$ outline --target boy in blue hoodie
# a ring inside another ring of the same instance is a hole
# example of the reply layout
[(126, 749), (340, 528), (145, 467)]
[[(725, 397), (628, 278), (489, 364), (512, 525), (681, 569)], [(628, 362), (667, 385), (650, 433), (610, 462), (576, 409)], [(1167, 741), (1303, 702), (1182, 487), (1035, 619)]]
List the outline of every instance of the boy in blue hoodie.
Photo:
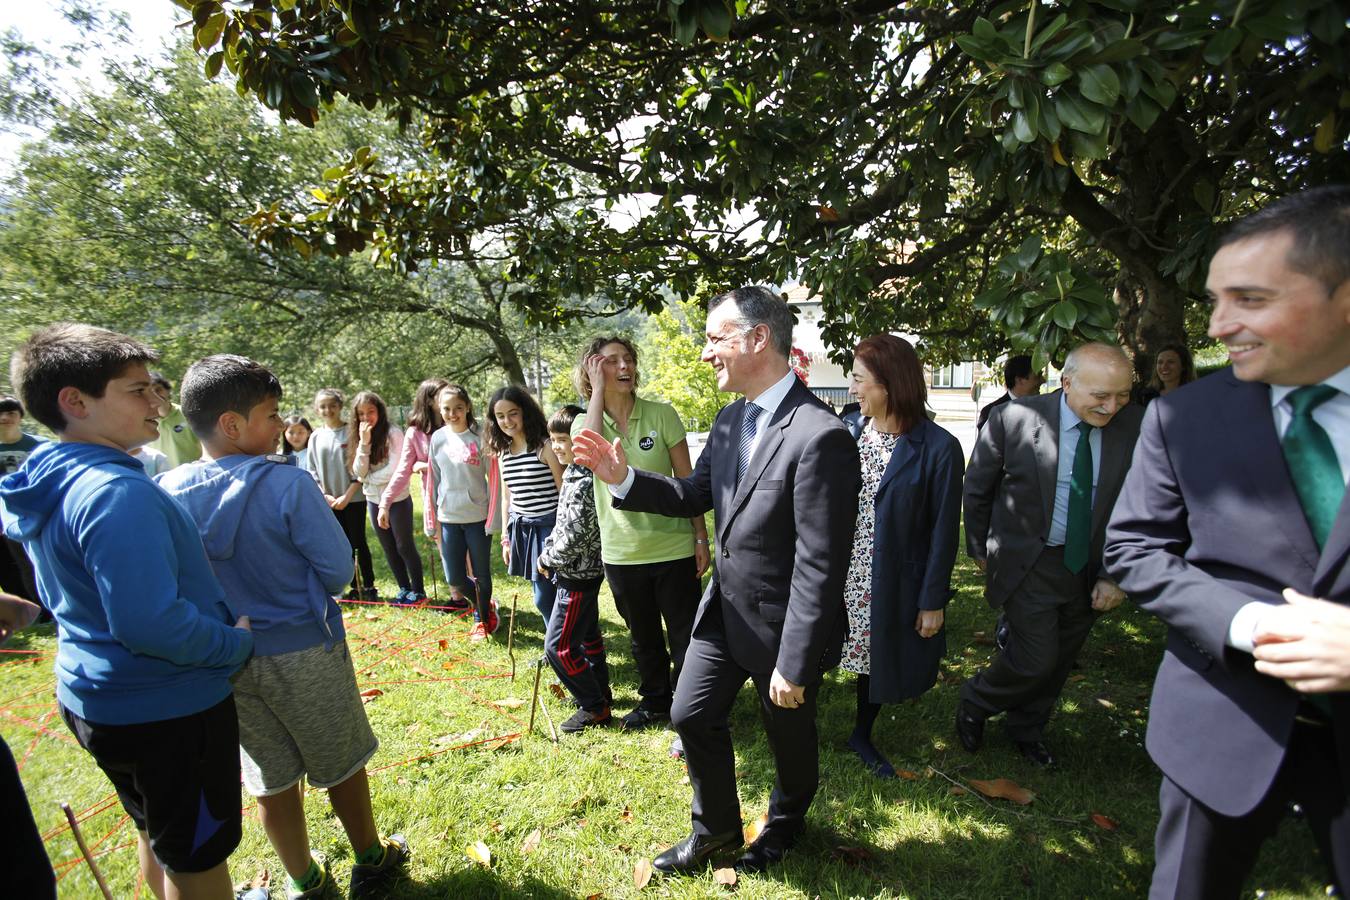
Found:
[(213, 573), (191, 517), (151, 481), (129, 451), (156, 438), (159, 409), (146, 367), (158, 354), (137, 340), (89, 325), (62, 323), (38, 330), (13, 354), (11, 380), (31, 414), (61, 438), (35, 449), (20, 469), (0, 480), (0, 519), (7, 537), (23, 543), (35, 566), (39, 589), (57, 623), (56, 693), (64, 720), (111, 781), (138, 831), (140, 868), (156, 897), (228, 898), (233, 895), (226, 861), (241, 837), (237, 723), (229, 678), (248, 657), (253, 643), (246, 618), (236, 619)]
[(300, 781), (328, 789), (330, 801), (353, 846), (352, 897), (367, 896), (400, 870), (410, 851), (401, 834), (381, 839), (373, 818), (366, 768), (378, 745), (365, 714), (346, 642), (341, 612), (332, 598), (353, 575), (352, 548), (312, 476), (274, 453), (284, 425), (277, 406), (283, 388), (264, 366), (238, 355), (216, 355), (194, 362), (182, 379), (179, 402), (189, 425), (202, 443), (204, 459), (161, 475), (158, 483), (185, 507), (196, 522), (213, 569), (229, 597), (249, 616), (254, 633), (254, 655), (235, 679), (244, 785), (257, 799), (260, 819), (291, 880), (288, 898), (337, 897), (326, 860), (310, 851)]

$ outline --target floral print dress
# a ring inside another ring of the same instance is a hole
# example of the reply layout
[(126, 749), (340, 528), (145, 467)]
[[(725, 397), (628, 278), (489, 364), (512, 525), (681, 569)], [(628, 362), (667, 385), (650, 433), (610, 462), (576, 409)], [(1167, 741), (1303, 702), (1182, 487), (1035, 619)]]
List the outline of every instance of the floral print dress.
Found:
[(857, 674), (870, 674), (871, 592), (873, 551), (876, 521), (875, 500), (881, 479), (901, 436), (875, 431), (869, 421), (859, 438), (859, 446), (862, 475), (856, 530), (845, 587), (845, 604), (848, 621), (848, 633), (845, 639), (841, 664), (844, 670)]

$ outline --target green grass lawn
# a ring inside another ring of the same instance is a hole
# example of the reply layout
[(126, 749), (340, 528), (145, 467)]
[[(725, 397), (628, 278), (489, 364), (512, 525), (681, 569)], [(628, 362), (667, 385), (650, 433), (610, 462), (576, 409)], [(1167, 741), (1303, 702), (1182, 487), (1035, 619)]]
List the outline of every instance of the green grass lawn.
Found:
[[(957, 575), (960, 590), (948, 613), (949, 651), (942, 683), (918, 701), (886, 708), (877, 726), (877, 744), (911, 777), (882, 782), (868, 774), (842, 744), (853, 723), (852, 678), (835, 671), (821, 694), (822, 783), (801, 843), (785, 864), (767, 875), (741, 877), (734, 890), (740, 897), (1133, 897), (1147, 892), (1159, 776), (1142, 747), (1149, 691), (1161, 651), (1162, 627), (1128, 604), (1099, 622), (1067, 687), (1048, 738), (1061, 763), (1047, 772), (1021, 761), (994, 720), (980, 754), (964, 753), (951, 730), (959, 683), (988, 660), (994, 615), (983, 602), (977, 572), (963, 557)], [(682, 764), (665, 756), (671, 733), (604, 730), (550, 742), (543, 715), (526, 735), (534, 662), (541, 654), (542, 628), (526, 583), (497, 573), (497, 596), (506, 611), (517, 597), (514, 681), (506, 646), (506, 622), (495, 640), (471, 646), (466, 621), (453, 615), (378, 607), (345, 608), (361, 687), (381, 691), (366, 707), (382, 746), (370, 766), (377, 819), (384, 831), (403, 831), (413, 846), (411, 878), (394, 893), (400, 897), (706, 897), (727, 891), (711, 877), (654, 879), (640, 892), (634, 887), (634, 865), (688, 833), (690, 791)], [(5, 654), (0, 672), (0, 731), (21, 763), (23, 779), (58, 875), (62, 897), (98, 897), (97, 889), (57, 808), (64, 799), (78, 812), (104, 807), (81, 825), (117, 898), (136, 896), (134, 835), (103, 776), (71, 740), (54, 709), (52, 678), (53, 628), (44, 626), (17, 637), (7, 649), (38, 651), (40, 655)], [(1321, 896), (1320, 871), (1306, 827), (1290, 821), (1264, 850), (1248, 891), (1268, 898)], [(743, 815), (748, 823), (765, 811), (774, 771), (751, 691), (744, 690), (732, 716)], [(636, 701), (635, 674), (623, 625), (605, 588), (601, 615), (620, 713)], [(312, 841), (334, 861), (334, 874), (345, 888), (350, 864), (349, 847), (320, 790), (306, 803)], [(284, 876), (245, 797), (244, 841), (230, 862), (236, 882), (266, 869)], [(1007, 777), (1036, 793), (1029, 807), (984, 798), (956, 785)], [(554, 677), (546, 670), (541, 692), (556, 723), (572, 709), (548, 689)], [(465, 848), (480, 841), (492, 851), (490, 868), (469, 859)], [(382, 591), (395, 589), (372, 538)], [(1093, 822), (1094, 812), (1118, 824), (1113, 831)], [(523, 848), (534, 831), (540, 834), (536, 849)]]

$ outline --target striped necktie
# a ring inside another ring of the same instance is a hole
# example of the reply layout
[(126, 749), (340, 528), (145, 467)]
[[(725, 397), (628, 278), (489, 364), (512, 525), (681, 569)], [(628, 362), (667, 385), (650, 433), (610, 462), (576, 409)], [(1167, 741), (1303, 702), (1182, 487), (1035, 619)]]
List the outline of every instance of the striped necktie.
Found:
[(747, 401), (743, 416), (738, 454), (737, 482), (738, 486), (746, 472), (752, 453), (756, 431), (756, 424), (760, 414), (764, 411), (762, 407)]

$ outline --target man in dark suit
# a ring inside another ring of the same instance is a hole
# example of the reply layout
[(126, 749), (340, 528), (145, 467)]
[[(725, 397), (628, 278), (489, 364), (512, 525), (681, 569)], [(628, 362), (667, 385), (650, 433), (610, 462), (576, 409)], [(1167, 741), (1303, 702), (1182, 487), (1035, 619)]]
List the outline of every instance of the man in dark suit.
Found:
[(843, 591), (856, 519), (861, 470), (856, 445), (840, 420), (800, 382), (788, 365), (793, 317), (787, 304), (764, 288), (741, 288), (711, 301), (702, 359), (713, 366), (721, 390), (745, 395), (720, 412), (693, 474), (680, 480), (630, 469), (619, 442), (610, 444), (595, 432), (581, 431), (575, 439), (577, 459), (610, 485), (616, 506), (684, 518), (715, 511), (716, 571), (699, 606), (683, 670), (677, 684), (671, 720), (684, 745), (693, 794), (691, 836), (656, 857), (654, 868), (665, 873), (689, 873), (742, 846), (742, 830), (728, 717), (736, 695), (749, 677), (759, 693), (762, 719), (774, 753), (777, 776), (764, 829), (736, 865), (752, 872), (780, 859), (797, 838), (818, 785), (817, 695), (824, 672), (839, 661), (844, 630)]
[(1350, 815), (1345, 797), (1350, 770), (1350, 676), (1344, 609), (1325, 602), (1350, 603), (1350, 505), (1343, 500), (1350, 467), (1350, 186), (1318, 188), (1283, 199), (1231, 228), (1210, 264), (1206, 289), (1213, 304), (1208, 334), (1228, 346), (1232, 366), (1154, 401), (1147, 409), (1134, 463), (1111, 521), (1106, 552), (1107, 566), (1136, 601), (1168, 624), (1168, 637), (1151, 704), (1146, 748), (1163, 773), (1152, 897), (1237, 897), (1261, 845), (1294, 800), (1301, 805), (1342, 896), (1350, 885)]
[(1005, 615), (1009, 628), (1008, 641), (989, 666), (963, 684), (956, 719), (957, 734), (966, 749), (975, 752), (982, 744), (985, 719), (1006, 711), (1006, 731), (1024, 756), (1040, 766), (1054, 763), (1044, 739), (1045, 728), (1073, 662), (1098, 614), (1117, 606), (1125, 596), (1101, 567), (1101, 556), (1107, 520), (1129, 465), (1142, 414), (1129, 404), (1133, 373), (1129, 360), (1118, 347), (1087, 343), (1068, 354), (1062, 374), (1063, 390), (998, 406), (978, 437), (966, 475), (963, 498), (968, 552), (986, 574), (986, 600)]
[(1007, 389), (1006, 393), (980, 410), (977, 420), (977, 431), (983, 428), (994, 409), (1012, 400), (1038, 394), (1045, 381), (1043, 373), (1032, 369), (1032, 357), (1028, 355), (1017, 355), (1009, 358), (1004, 364), (1004, 381)]

